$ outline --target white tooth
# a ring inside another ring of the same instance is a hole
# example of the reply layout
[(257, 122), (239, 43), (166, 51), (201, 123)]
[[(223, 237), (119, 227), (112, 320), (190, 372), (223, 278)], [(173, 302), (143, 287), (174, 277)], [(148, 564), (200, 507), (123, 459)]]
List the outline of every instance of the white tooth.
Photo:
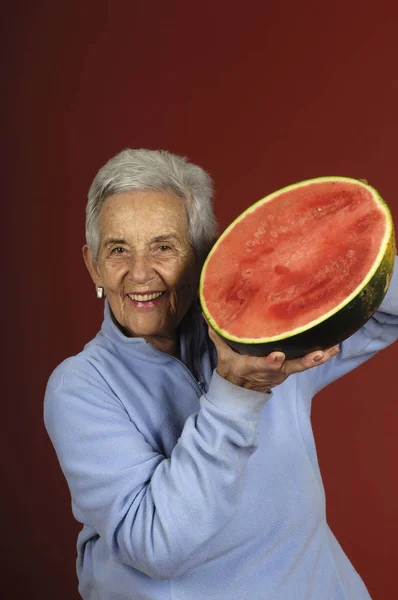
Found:
[(147, 294), (140, 295), (134, 294), (129, 294), (130, 298), (136, 301), (147, 301), (155, 299), (159, 297), (164, 293), (162, 292), (157, 292), (159, 293)]

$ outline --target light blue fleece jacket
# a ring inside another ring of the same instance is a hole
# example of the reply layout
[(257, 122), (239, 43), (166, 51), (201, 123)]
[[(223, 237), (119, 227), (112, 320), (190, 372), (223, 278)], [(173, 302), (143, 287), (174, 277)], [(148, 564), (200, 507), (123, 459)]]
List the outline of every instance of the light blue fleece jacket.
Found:
[(215, 355), (199, 312), (191, 311), (182, 324), (180, 360), (158, 351), (141, 339), (125, 337), (113, 323), (107, 303), (101, 332), (76, 356), (65, 360), (49, 378), (45, 401), (45, 423), (70, 489), (74, 517), (84, 525), (79, 537), (77, 565), (80, 595), (86, 600), (369, 600), (368, 592), (327, 525), (324, 494), (310, 419), (311, 398), (324, 386), (349, 371), (398, 338), (398, 268), (380, 309), (364, 328), (343, 343), (340, 354), (322, 366), (288, 378), (270, 394), (249, 391), (230, 384), (215, 372)]

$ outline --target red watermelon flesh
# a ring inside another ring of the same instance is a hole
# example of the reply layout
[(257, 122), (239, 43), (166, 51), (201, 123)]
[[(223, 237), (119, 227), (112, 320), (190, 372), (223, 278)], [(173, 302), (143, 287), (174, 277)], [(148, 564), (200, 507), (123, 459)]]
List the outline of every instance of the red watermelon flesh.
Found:
[(357, 181), (344, 178), (322, 178), (287, 188), (253, 205), (225, 231), (212, 256), (211, 252), (203, 270), (201, 292), (205, 305), (204, 313), (217, 325), (217, 330), (227, 332), (230, 339), (276, 339), (301, 331), (339, 309), (366, 281), (373, 266), (382, 259), (386, 244), (391, 234), (390, 216), (379, 197), (376, 201), (373, 189)]

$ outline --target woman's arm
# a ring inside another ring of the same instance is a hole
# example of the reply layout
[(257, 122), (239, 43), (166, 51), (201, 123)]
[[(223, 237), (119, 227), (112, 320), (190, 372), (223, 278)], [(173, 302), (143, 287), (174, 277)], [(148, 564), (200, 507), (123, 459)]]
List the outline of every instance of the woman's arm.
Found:
[(207, 560), (212, 539), (234, 516), (239, 504), (244, 470), (249, 458), (257, 446), (256, 430), (259, 414), (269, 395), (242, 389), (214, 374), (208, 393), (201, 398), (199, 411), (187, 419), (180, 438), (169, 459), (153, 450), (115, 397), (101, 383), (81, 357), (76, 357), (60, 366), (49, 380), (45, 402), (45, 423), (70, 489), (75, 517), (95, 530), (105, 540), (113, 556), (118, 560), (156, 578), (168, 578), (178, 576)]
[(398, 258), (396, 257), (394, 270), (391, 282), (386, 295), (378, 310), (361, 329), (341, 344), (339, 354), (326, 364), (321, 366), (317, 369), (310, 371), (304, 375), (310, 385), (310, 395), (313, 396), (327, 385), (349, 372), (370, 358), (377, 352), (391, 345), (398, 337)]

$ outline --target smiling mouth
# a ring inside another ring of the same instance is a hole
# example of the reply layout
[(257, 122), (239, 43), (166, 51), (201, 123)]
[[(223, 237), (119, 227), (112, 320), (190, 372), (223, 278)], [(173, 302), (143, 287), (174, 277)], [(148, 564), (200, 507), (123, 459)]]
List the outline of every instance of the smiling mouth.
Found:
[(147, 294), (128, 294), (128, 295), (132, 300), (141, 302), (145, 302), (157, 299), (158, 298), (165, 294), (165, 291), (160, 291), (162, 292), (158, 292)]

